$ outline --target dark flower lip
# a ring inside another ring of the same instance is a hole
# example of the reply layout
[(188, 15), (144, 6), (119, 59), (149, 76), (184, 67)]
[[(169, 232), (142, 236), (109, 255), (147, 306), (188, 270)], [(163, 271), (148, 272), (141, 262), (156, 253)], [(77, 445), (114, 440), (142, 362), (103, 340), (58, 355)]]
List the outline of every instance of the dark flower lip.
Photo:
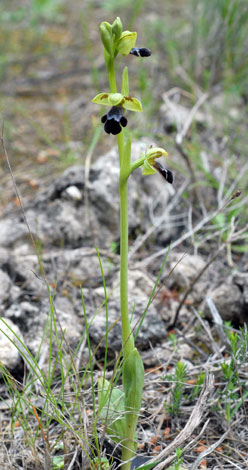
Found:
[(147, 57), (151, 55), (151, 53), (150, 49), (146, 48), (139, 48), (135, 47), (131, 49), (130, 54), (134, 55), (138, 57)]
[(128, 121), (127, 120), (123, 113), (123, 108), (119, 106), (113, 106), (108, 113), (102, 116), (101, 121), (104, 125), (104, 131), (109, 134), (117, 135), (118, 134), (122, 131), (122, 127), (126, 127)]
[(163, 167), (159, 162), (155, 161), (153, 165), (154, 167), (161, 175), (169, 184), (172, 184), (174, 179), (172, 171), (168, 169)]

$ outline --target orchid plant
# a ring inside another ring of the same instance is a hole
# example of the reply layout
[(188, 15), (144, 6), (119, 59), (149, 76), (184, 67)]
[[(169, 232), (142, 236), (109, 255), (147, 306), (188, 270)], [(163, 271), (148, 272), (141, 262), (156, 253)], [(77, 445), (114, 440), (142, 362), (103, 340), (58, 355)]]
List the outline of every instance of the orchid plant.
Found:
[(143, 112), (140, 100), (129, 95), (128, 67), (124, 67), (122, 78), (122, 85), (121, 94), (117, 89), (115, 71), (115, 61), (119, 53), (124, 56), (130, 55), (140, 57), (149, 57), (152, 52), (148, 49), (135, 47), (137, 32), (123, 31), (122, 21), (117, 17), (113, 23), (102, 22), (100, 26), (100, 34), (104, 49), (104, 55), (109, 83), (110, 91), (98, 94), (92, 101), (97, 104), (110, 107), (109, 111), (101, 118), (106, 133), (116, 135), (119, 154), (120, 168), (119, 183), (120, 205), (120, 303), (122, 330), (122, 375), (123, 391), (118, 388), (112, 388), (112, 384), (104, 378), (100, 379), (98, 385), (99, 414), (102, 419), (108, 419), (107, 430), (113, 440), (122, 444), (122, 469), (127, 470), (131, 469), (131, 461), (135, 454), (137, 445), (136, 432), (137, 421), (141, 406), (144, 377), (144, 366), (140, 355), (134, 343), (134, 338), (130, 322), (128, 303), (128, 179), (134, 170), (142, 166), (144, 176), (159, 172), (169, 184), (173, 183), (173, 175), (171, 171), (165, 168), (156, 160), (161, 157), (169, 155), (164, 149), (149, 147), (145, 154), (141, 155), (139, 159), (133, 162), (131, 160), (131, 136), (124, 137), (124, 129), (128, 123), (125, 111)]

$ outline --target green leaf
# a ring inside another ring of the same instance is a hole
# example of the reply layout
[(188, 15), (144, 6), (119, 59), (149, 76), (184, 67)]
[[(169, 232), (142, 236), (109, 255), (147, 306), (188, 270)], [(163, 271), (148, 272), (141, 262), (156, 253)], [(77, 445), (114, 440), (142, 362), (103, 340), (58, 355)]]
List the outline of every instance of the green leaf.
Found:
[(122, 95), (127, 96), (129, 95), (129, 86), (128, 71), (128, 67), (126, 66), (123, 71), (122, 78)]
[(94, 469), (100, 470), (109, 470), (111, 466), (107, 458), (105, 457), (101, 457), (99, 460), (99, 457), (95, 457), (93, 460), (94, 464)]
[(232, 244), (232, 251), (238, 253), (247, 253), (248, 251), (248, 246), (247, 244), (241, 245)]
[(123, 368), (123, 381), (125, 397), (125, 409), (127, 413), (126, 418), (127, 427), (135, 430), (141, 406), (142, 398), (142, 393), (144, 382), (144, 368), (143, 363), (141, 357), (136, 348), (134, 348), (124, 363)]
[(125, 437), (125, 403), (124, 392), (116, 387), (112, 388), (111, 384), (107, 379), (103, 380), (102, 378), (98, 380), (98, 391), (99, 411), (99, 415), (103, 422), (106, 426), (106, 430), (113, 441), (118, 442)]
[(157, 461), (153, 463), (148, 464), (150, 463), (141, 466), (136, 469), (137, 470), (149, 470), (153, 468), (162, 461)]
[(64, 469), (64, 455), (57, 455), (59, 456), (54, 456), (52, 460), (52, 469), (55, 470)]
[(215, 226), (216, 224), (219, 228), (223, 228), (225, 226), (226, 222), (226, 218), (225, 214), (221, 213), (217, 214), (212, 220), (212, 222)]

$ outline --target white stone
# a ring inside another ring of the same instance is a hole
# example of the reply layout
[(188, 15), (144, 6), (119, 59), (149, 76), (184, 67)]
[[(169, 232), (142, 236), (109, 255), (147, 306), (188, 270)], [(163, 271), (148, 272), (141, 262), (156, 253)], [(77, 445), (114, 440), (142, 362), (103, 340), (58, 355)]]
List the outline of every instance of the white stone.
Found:
[(78, 186), (73, 185), (68, 187), (67, 187), (65, 191), (68, 196), (72, 199), (78, 201), (82, 200), (82, 195), (81, 191), (76, 187)]
[(8, 369), (13, 370), (18, 364), (20, 360), (20, 356), (18, 348), (22, 349), (23, 348), (18, 338), (23, 341), (22, 335), (18, 327), (9, 319), (0, 316), (0, 362)]

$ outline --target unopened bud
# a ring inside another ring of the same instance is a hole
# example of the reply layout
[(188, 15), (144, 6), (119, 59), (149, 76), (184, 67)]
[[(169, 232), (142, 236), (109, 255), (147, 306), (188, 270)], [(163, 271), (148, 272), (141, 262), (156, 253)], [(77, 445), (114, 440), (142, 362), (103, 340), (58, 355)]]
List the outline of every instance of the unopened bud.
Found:
[(121, 36), (123, 29), (122, 23), (119, 17), (117, 17), (113, 23), (112, 26), (112, 34), (114, 35), (116, 43), (117, 43)]
[(100, 33), (101, 39), (105, 49), (108, 53), (110, 55), (112, 55), (113, 47), (112, 32), (112, 28), (110, 24), (106, 22), (102, 22), (100, 25)]

